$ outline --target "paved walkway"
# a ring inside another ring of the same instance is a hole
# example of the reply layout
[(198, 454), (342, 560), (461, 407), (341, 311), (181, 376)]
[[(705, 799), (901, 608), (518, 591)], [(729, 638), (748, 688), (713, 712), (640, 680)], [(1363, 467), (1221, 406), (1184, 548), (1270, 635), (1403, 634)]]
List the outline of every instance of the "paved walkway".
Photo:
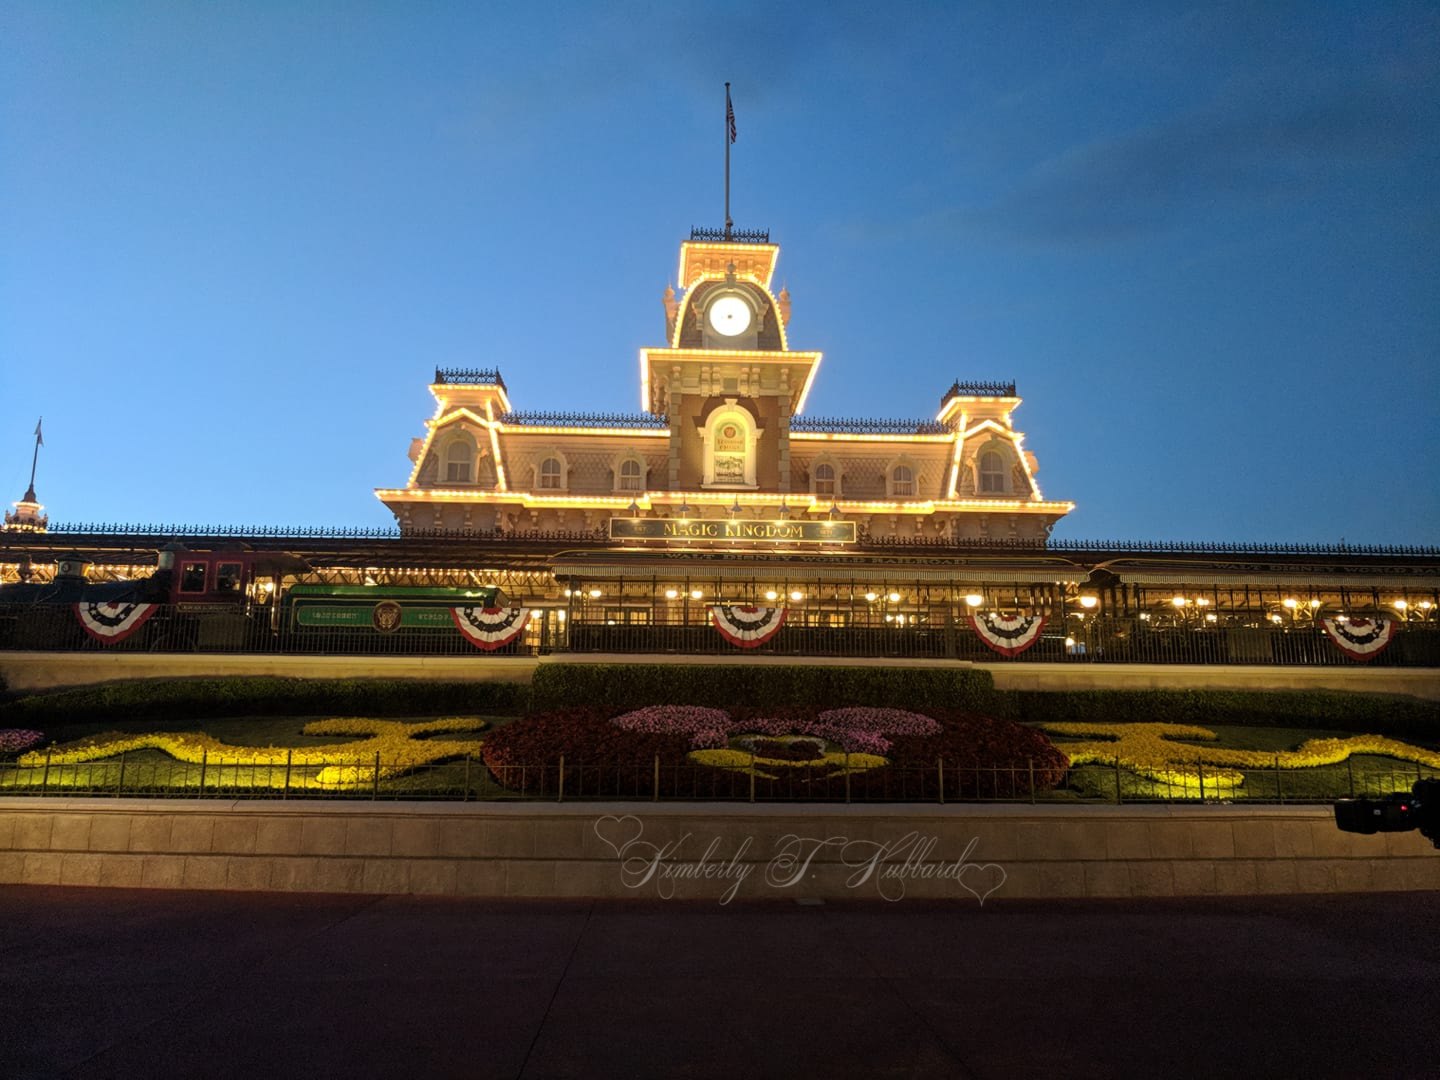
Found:
[(1215, 900), (993, 901), (985, 906), (910, 902), (800, 906), (794, 903), (522, 902), (430, 898), (141, 891), (0, 886), (0, 1075), (8, 1078), (439, 1077), (746, 1077), (1210, 1077), (1232, 1075), (1327, 1077), (1427, 1075), (1434, 1069), (1433, 1022), (1440, 1013), (1440, 893), (1321, 895)]

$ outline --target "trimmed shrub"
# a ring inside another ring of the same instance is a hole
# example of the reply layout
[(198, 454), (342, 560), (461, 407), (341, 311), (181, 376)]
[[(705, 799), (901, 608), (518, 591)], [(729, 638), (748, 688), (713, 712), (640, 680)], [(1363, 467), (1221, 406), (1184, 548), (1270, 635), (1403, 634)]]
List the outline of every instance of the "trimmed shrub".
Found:
[(1054, 722), (1216, 724), (1314, 728), (1361, 734), (1380, 733), (1434, 739), (1440, 736), (1440, 703), (1410, 697), (1334, 691), (1287, 691), (1155, 690), (1019, 691), (996, 695), (998, 705), (1007, 717), (1026, 722)]
[(52, 726), (69, 722), (96, 722), (122, 717), (126, 720), (184, 720), (265, 714), (274, 716), (335, 715), (400, 716), (517, 711), (528, 701), (528, 687), (516, 683), (440, 681), (412, 679), (307, 679), (272, 677), (135, 680), (33, 695), (0, 705), (0, 725)]
[(981, 709), (990, 704), (994, 691), (990, 674), (984, 670), (956, 668), (849, 667), (792, 665), (618, 664), (544, 663), (537, 668), (532, 685), (533, 708), (540, 710), (582, 705), (601, 705), (620, 710), (641, 708), (659, 703), (730, 708), (741, 706), (801, 706), (819, 709), (861, 705), (909, 709), (936, 707)]

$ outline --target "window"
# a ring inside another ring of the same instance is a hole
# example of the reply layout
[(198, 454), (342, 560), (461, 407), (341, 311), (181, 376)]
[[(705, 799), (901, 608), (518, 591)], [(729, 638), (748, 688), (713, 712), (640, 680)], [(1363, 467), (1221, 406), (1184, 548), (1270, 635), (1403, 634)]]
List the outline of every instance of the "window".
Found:
[(1004, 460), (1001, 454), (993, 450), (987, 450), (980, 455), (980, 492), (985, 493), (1002, 493), (1006, 490)]
[(468, 441), (459, 440), (451, 443), (446, 452), (446, 461), (445, 478), (447, 482), (458, 483), (470, 483), (474, 451), (473, 447)]
[(633, 459), (627, 459), (621, 463), (619, 473), (619, 488), (623, 491), (643, 491), (643, 471), (640, 461)]
[(240, 592), (242, 576), (242, 565), (238, 563), (220, 563), (217, 570), (216, 589), (217, 593), (229, 595), (234, 595)]
[(552, 457), (544, 460), (540, 466), (539, 475), (539, 488), (549, 490), (557, 490), (561, 488), (562, 472), (561, 462), (556, 458)]
[(814, 474), (814, 493), (818, 495), (829, 495), (834, 496), (836, 492), (835, 469), (831, 464), (821, 464), (816, 466)]
[(179, 591), (183, 593), (203, 593), (206, 588), (207, 564), (203, 562), (188, 562), (183, 564)]
[(914, 496), (914, 478), (913, 471), (909, 466), (901, 465), (895, 467), (892, 473), (892, 496)]
[(747, 458), (748, 440), (746, 431), (735, 421), (726, 421), (719, 425), (714, 435), (714, 482), (724, 484), (744, 484), (747, 480)]

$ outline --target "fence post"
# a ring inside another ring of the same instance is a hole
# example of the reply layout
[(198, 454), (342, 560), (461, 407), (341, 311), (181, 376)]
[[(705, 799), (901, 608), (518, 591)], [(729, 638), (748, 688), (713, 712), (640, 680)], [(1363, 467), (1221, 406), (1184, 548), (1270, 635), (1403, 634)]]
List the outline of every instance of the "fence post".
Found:
[(558, 801), (563, 803), (564, 795), (565, 771), (565, 758), (562, 752), (559, 758)]
[(659, 797), (660, 781), (660, 757), (658, 753), (654, 755), (653, 770), (652, 801), (658, 801)]
[(202, 750), (202, 759), (199, 783), (198, 797), (203, 798), (208, 764), (208, 750)]
[(1275, 755), (1275, 770), (1277, 785), (1277, 797), (1279, 802), (1283, 805), (1284, 801), (1283, 788), (1283, 783), (1278, 754)]
[(1199, 802), (1203, 805), (1205, 800), (1203, 766), (1203, 762), (1197, 759), (1197, 772), (1199, 787)]
[(851, 783), (850, 760), (850, 752), (847, 748), (845, 752), (845, 771), (844, 775), (845, 785), (845, 800), (847, 804), (851, 802)]
[(468, 802), (468, 798), (470, 793), (470, 779), (471, 757), (467, 754), (464, 760), (464, 790), (462, 800)]
[(943, 757), (937, 756), (938, 803), (943, 805), (945, 801), (944, 794), (944, 782)]
[(1355, 782), (1353, 764), (1353, 756), (1347, 756), (1346, 762), (1347, 766), (1349, 786), (1349, 797), (1355, 798)]
[(756, 757), (755, 753), (752, 749), (751, 758), (751, 762), (749, 772), (749, 801), (754, 804), (755, 798), (755, 791), (756, 769), (755, 763)]
[(282, 800), (288, 797), (288, 792), (291, 780), (293, 760), (293, 747), (287, 751), (287, 758), (282, 791)]
[(1117, 805), (1123, 802), (1121, 786), (1120, 765), (1120, 760), (1117, 754), (1114, 760), (1115, 796), (1115, 801)]
[(1036, 794), (1034, 764), (1033, 757), (1028, 760), (1029, 783), (1030, 791), (1030, 801), (1033, 806), (1036, 802)]
[(44, 794), (48, 786), (48, 778), (50, 770), (52, 750), (47, 748), (44, 770), (42, 774), (42, 779), (41, 792)]
[(372, 778), (372, 801), (378, 800), (378, 789), (380, 773), (380, 753), (377, 749), (374, 759), (374, 768)]
[(119, 794), (123, 792), (124, 779), (126, 764), (126, 752), (122, 751), (120, 759), (120, 766), (117, 780), (116, 793)]

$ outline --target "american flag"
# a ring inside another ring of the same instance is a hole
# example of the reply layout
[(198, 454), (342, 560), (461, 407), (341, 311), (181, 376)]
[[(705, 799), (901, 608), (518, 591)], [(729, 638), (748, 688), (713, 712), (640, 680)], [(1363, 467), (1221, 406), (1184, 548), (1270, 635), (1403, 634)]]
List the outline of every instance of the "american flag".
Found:
[(733, 143), (737, 140), (737, 129), (733, 107), (727, 84), (727, 118), (729, 137), (730, 142)]

